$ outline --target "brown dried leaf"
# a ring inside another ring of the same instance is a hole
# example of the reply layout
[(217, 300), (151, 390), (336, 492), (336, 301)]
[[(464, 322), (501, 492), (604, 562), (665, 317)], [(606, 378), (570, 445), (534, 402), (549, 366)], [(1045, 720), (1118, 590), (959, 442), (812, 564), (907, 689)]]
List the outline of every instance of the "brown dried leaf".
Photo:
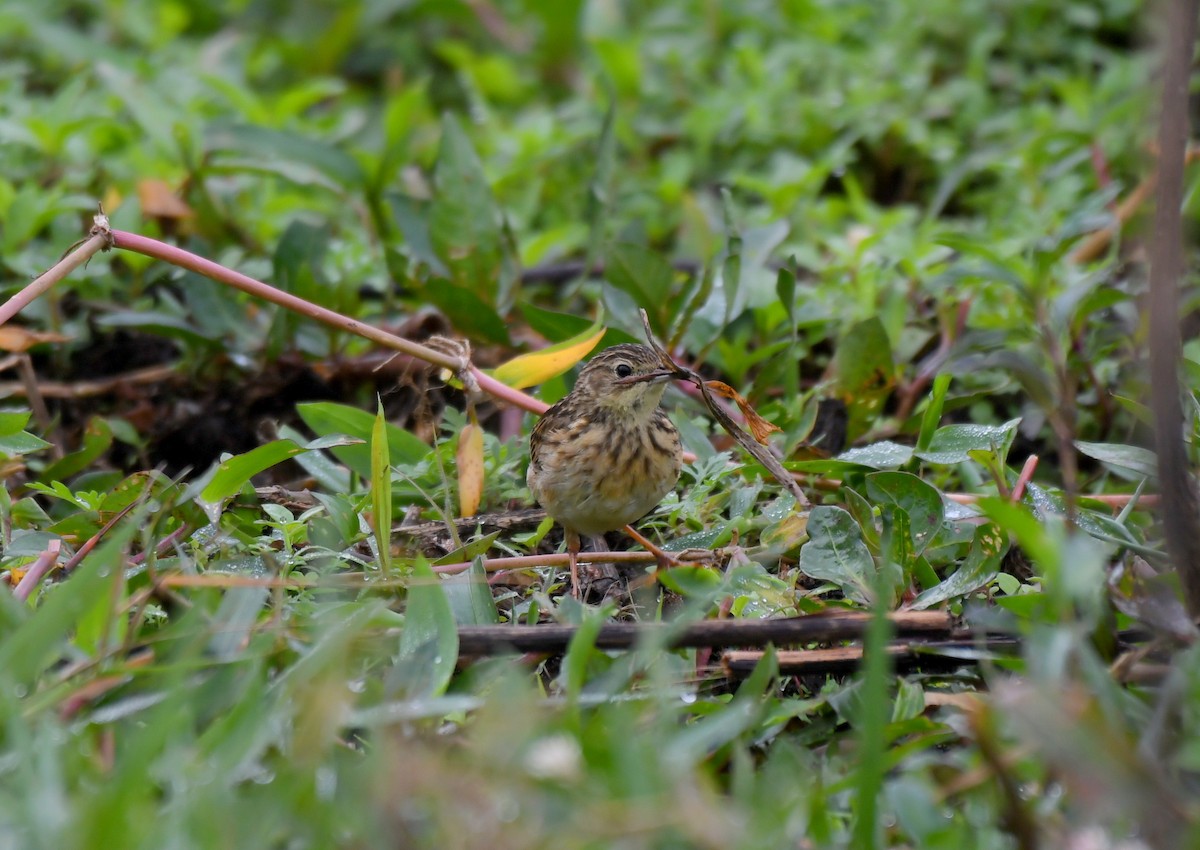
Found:
[(143, 179), (137, 183), (137, 191), (143, 214), (150, 217), (174, 219), (182, 219), (192, 217), (194, 213), (188, 205), (176, 195), (165, 181), (154, 179)]
[(43, 332), (35, 331), (16, 325), (9, 324), (0, 327), (0, 349), (11, 352), (23, 352), (37, 344), (51, 342), (67, 342), (70, 338), (53, 332)]
[(767, 420), (757, 413), (746, 399), (730, 386), (720, 381), (712, 380), (707, 382), (709, 388), (718, 394), (735, 402), (745, 418), (749, 429), (755, 440), (761, 444), (767, 445), (767, 435), (783, 430)]

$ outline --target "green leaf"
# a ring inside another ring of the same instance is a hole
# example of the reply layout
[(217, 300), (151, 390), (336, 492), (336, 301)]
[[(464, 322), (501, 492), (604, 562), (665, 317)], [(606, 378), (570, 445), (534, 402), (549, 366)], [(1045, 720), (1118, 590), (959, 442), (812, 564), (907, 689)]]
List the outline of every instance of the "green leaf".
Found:
[(83, 435), (83, 446), (77, 451), (69, 454), (48, 466), (39, 476), (39, 480), (45, 482), (57, 480), (64, 481), (88, 467), (111, 447), (113, 439), (112, 429), (106, 420), (95, 415), (89, 421)]
[(445, 692), (457, 664), (458, 640), (455, 622), (442, 580), (431, 568), (425, 558), (418, 558), (413, 564), (405, 611), (405, 620), (400, 642), (396, 674), (408, 697), (414, 699), (439, 696)]
[(199, 495), (202, 500), (211, 504), (217, 504), (233, 496), (249, 483), (252, 477), (289, 458), (302, 453), (349, 444), (351, 440), (338, 436), (326, 436), (302, 446), (289, 439), (276, 440), (230, 458), (220, 463), (215, 474)]
[(507, 324), (492, 305), (474, 290), (442, 280), (432, 279), (423, 291), (424, 296), (435, 306), (444, 313), (456, 330), (476, 340), (501, 345), (511, 345)]
[(908, 516), (912, 547), (914, 555), (920, 555), (940, 530), (944, 517), (944, 506), (940, 493), (933, 487), (911, 473), (886, 471), (873, 473), (866, 476), (867, 496), (879, 506), (893, 505), (905, 512)]
[(918, 450), (928, 450), (942, 416), (945, 398), (951, 379), (950, 374), (939, 374), (934, 380), (931, 395), (923, 415), (920, 431), (916, 445)]
[(915, 451), (915, 456), (930, 463), (946, 465), (962, 463), (970, 459), (969, 452), (977, 450), (994, 451), (1002, 458), (1006, 456), (1021, 419), (1015, 418), (999, 426), (966, 424), (949, 425), (938, 429), (930, 441), (927, 449)]
[[(374, 416), (358, 408), (331, 402), (298, 403), (296, 410), (306, 425), (319, 435), (344, 435), (361, 441), (362, 445), (341, 444), (332, 449), (333, 455), (349, 467), (364, 480), (371, 480), (371, 461), (369, 443), (374, 426)], [(390, 462), (394, 465), (411, 465), (421, 462), (430, 452), (430, 447), (413, 434), (388, 423), (386, 427)]]
[(895, 369), (889, 337), (883, 324), (876, 316), (852, 326), (843, 336), (835, 353), (834, 362), (837, 378), (838, 395), (846, 405), (849, 414), (848, 439), (852, 440), (865, 431), (875, 421), (895, 383)]
[(132, 518), (115, 528), (93, 552), (87, 556), (67, 581), (57, 584), (34, 613), (0, 642), (0, 676), (27, 689), (39, 675), (68, 651), (64, 643), (84, 615), (101, 599), (107, 600), (109, 586), (124, 568), (126, 549), (139, 523)]
[(638, 306), (646, 309), (656, 333), (663, 334), (667, 331), (674, 272), (669, 262), (657, 252), (636, 244), (624, 242), (610, 245), (607, 251), (605, 277), (614, 286), (630, 295)]
[(600, 630), (611, 615), (613, 609), (610, 603), (598, 609), (585, 610), (583, 618), (571, 639), (564, 654), (560, 670), (560, 678), (565, 692), (570, 699), (578, 699), (587, 680), (587, 674), (593, 654), (596, 652), (595, 645)]
[(373, 516), (373, 531), (375, 535), (381, 573), (385, 576), (391, 575), (391, 550), (392, 493), (390, 456), (386, 428), (387, 424), (384, 413), (382, 401), (377, 399), (377, 413), (373, 425), (370, 445), (371, 455), (371, 475), (370, 482)]
[(206, 140), (206, 147), (220, 166), (242, 170), (261, 170), (276, 174), (301, 185), (317, 184), (341, 192), (358, 188), (365, 183), (364, 175), (357, 161), (346, 152), (309, 136), (279, 131), (256, 125), (214, 125)]
[(659, 581), (669, 590), (685, 597), (711, 594), (713, 590), (722, 584), (722, 575), (720, 571), (710, 566), (694, 564), (683, 564), (659, 573)]
[(31, 411), (24, 409), (6, 409), (0, 411), (0, 437), (13, 435), (22, 431), (28, 423), (31, 417)]
[(428, 266), (434, 274), (440, 277), (447, 277), (451, 274), (450, 270), (436, 253), (432, 244), (425, 210), (419, 201), (398, 193), (389, 193), (387, 197), (394, 219), (404, 238), (408, 252), (412, 257)]
[(472, 561), (471, 566), (467, 571), (443, 580), (443, 586), (455, 623), (460, 626), (488, 625), (499, 623), (499, 615), (484, 566), (482, 556), (477, 556)]
[(11, 456), (18, 456), (28, 454), (49, 448), (51, 444), (34, 435), (27, 432), (22, 431), (15, 434), (0, 436), (0, 454)]
[(864, 542), (858, 525), (847, 511), (835, 506), (816, 506), (810, 512), (807, 529), (810, 539), (800, 550), (799, 570), (811, 577), (836, 584), (849, 599), (867, 606), (873, 597), (872, 586), (876, 565)]
[[(559, 342), (582, 333), (587, 329), (606, 320), (602, 306), (594, 322), (585, 316), (563, 313), (544, 309), (523, 301), (516, 305), (522, 316), (533, 330), (552, 342)], [(597, 348), (602, 349), (620, 343), (637, 343), (643, 341), (617, 328), (609, 327)]]
[[(504, 249), (501, 216), (480, 161), (470, 141), (453, 115), (446, 113), (442, 123), (442, 136), (434, 172), (435, 195), (427, 217), (431, 245), (437, 255), (451, 271), (451, 278), (457, 288), (470, 293), (476, 304), (490, 307), (493, 314), (499, 304), (500, 278)], [(435, 283), (426, 288), (427, 294), (436, 295), (441, 286)]]
[(977, 528), (968, 554), (957, 570), (943, 582), (921, 593), (910, 606), (918, 611), (948, 600), (964, 596), (988, 584), (997, 575), (1002, 560), (1009, 547), (1007, 537), (996, 523), (989, 522)]
[(796, 275), (792, 269), (795, 268), (795, 258), (793, 254), (785, 265), (779, 269), (776, 280), (776, 293), (784, 309), (793, 342), (795, 342), (798, 330), (796, 320)]
[(1098, 443), (1082, 441), (1075, 441), (1075, 446), (1082, 454), (1100, 461), (1122, 473), (1125, 478), (1139, 479), (1143, 477), (1156, 478), (1158, 473), (1157, 455), (1152, 451), (1138, 446), (1110, 443)]
[(452, 551), (434, 561), (433, 565), (443, 565), (457, 563), (474, 559), (487, 553), (495, 541), (501, 536), (501, 532), (497, 531), (471, 541)]
[[(352, 487), (352, 476), (346, 468), (338, 464), (333, 457), (322, 452), (311, 452), (295, 456), (294, 461), (311, 476), (322, 489), (332, 493), (347, 493)], [(287, 425), (279, 425), (278, 437), (302, 443), (306, 438), (300, 431)]]
[(836, 461), (855, 464), (876, 469), (893, 469), (902, 466), (910, 461), (913, 455), (912, 447), (896, 443), (892, 441), (880, 441), (866, 446), (850, 449), (837, 456)]

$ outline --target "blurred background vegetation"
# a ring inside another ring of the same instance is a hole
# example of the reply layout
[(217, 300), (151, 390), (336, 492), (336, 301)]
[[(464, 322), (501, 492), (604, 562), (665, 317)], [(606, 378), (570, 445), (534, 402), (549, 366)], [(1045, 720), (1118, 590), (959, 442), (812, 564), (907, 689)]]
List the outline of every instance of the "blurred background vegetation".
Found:
[[(1017, 654), (996, 655), (982, 642), (941, 672), (781, 676), (769, 655), (749, 679), (728, 682), (706, 653), (650, 646), (620, 654), (593, 648), (594, 630), (606, 618), (632, 615), (563, 600), (549, 571), (525, 571), (482, 592), (481, 573), (438, 582), (422, 560), (554, 550), (547, 524), (488, 534), (398, 537), (382, 568), (373, 515), (408, 527), (453, 516), (463, 393), (409, 360), (130, 251), (101, 255), (23, 313), (4, 344), (2, 568), (12, 584), (57, 540), (65, 561), (95, 534), (103, 540), (20, 602), (0, 593), (0, 847), (1184, 847), (1198, 839), (1195, 630), (1180, 607), (1152, 514), (1136, 496), (1152, 489), (1138, 299), (1146, 281), (1139, 210), (1118, 216), (1119, 203), (1154, 172), (1155, 29), (1147, 3), (986, 0), (12, 0), (0, 6), (0, 285), (9, 296), (58, 259), (85, 232), (99, 201), (115, 226), (171, 243), (409, 339), (469, 339), (484, 368), (602, 325), (604, 345), (641, 337), (638, 307), (682, 359), (729, 383), (783, 430), (772, 445), (818, 503), (810, 514), (728, 443), (699, 403), (679, 392), (667, 404), (697, 461), (645, 527), (674, 548), (723, 547), (726, 568), (684, 572), (639, 618), (752, 617), (870, 606), (872, 601), (945, 609), (982, 631), (1019, 638)], [(585, 630), (563, 657), (454, 664), (455, 626), (554, 619)], [(509, 512), (530, 503), (524, 481), (530, 420), (483, 401), (486, 512)], [(391, 472), (381, 479), (374, 447), (315, 445), (252, 482), (308, 490), (307, 502), (269, 498), (251, 487), (246, 452), (275, 439), (372, 438), (378, 397), (386, 411)], [(571, 372), (544, 383), (539, 396), (552, 402), (569, 390)], [(1185, 376), (1200, 385), (1200, 348), (1185, 343)], [(1111, 228), (1111, 238), (1083, 252), (1088, 236)]]

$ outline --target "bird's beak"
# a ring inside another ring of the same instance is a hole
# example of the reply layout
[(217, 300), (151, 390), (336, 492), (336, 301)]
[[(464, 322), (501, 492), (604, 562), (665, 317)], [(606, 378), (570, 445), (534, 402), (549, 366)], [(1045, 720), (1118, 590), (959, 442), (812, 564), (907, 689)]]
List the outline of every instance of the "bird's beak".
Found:
[(630, 385), (638, 383), (660, 383), (677, 378), (679, 375), (676, 371), (663, 368), (654, 370), (650, 372), (618, 379), (614, 382), (618, 385)]

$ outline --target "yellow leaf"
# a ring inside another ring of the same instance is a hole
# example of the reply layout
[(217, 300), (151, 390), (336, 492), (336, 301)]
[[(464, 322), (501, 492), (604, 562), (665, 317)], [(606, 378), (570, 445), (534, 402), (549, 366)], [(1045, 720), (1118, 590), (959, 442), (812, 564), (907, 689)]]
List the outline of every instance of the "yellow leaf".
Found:
[(494, 370), (493, 377), (516, 390), (539, 384), (565, 372), (581, 360), (596, 346), (607, 330), (604, 325), (594, 324), (581, 334), (541, 350), (521, 355), (501, 365)]
[(484, 484), (484, 445), (482, 429), (476, 424), (468, 424), (463, 429), (459, 438), (457, 450), (457, 462), (460, 510), (460, 515), (465, 518), (474, 516), (478, 510), (482, 496)]

